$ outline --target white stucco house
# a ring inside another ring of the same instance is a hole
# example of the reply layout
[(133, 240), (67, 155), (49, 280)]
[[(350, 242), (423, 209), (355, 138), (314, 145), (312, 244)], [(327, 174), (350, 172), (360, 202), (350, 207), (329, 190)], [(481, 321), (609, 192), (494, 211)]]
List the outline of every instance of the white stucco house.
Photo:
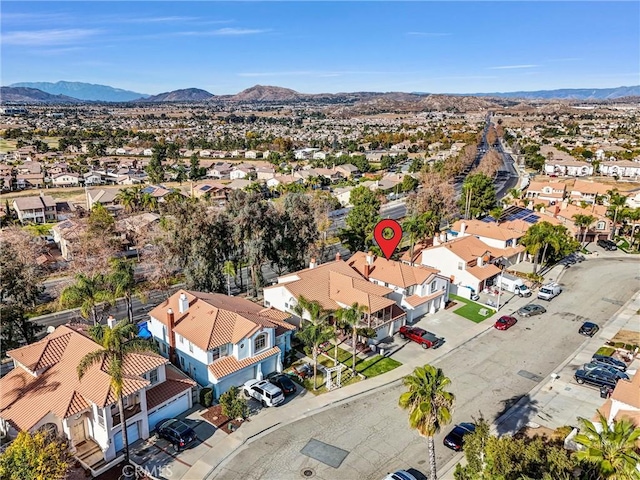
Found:
[(296, 327), (286, 321), (291, 315), (272, 308), (265, 308), (245, 299), (219, 294), (180, 290), (151, 311), (147, 327), (160, 348), (160, 353), (170, 359), (201, 386), (212, 386), (216, 398), (233, 386), (240, 386), (249, 379), (262, 378), (270, 373), (282, 371), (285, 352), (291, 349), (291, 336)]

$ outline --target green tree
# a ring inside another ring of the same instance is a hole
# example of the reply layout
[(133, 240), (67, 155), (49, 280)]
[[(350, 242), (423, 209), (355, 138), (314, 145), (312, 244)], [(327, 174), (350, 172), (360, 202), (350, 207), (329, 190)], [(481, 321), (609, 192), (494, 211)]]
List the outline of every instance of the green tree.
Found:
[(232, 386), (231, 388), (221, 395), (219, 400), (222, 407), (222, 414), (232, 419), (240, 418), (244, 419), (248, 417), (249, 411), (247, 400), (240, 395), (240, 389), (236, 386)]
[(139, 200), (140, 207), (144, 210), (151, 212), (158, 211), (158, 198), (154, 196), (150, 193), (144, 192), (146, 193), (141, 193)]
[(163, 164), (167, 158), (167, 145), (158, 143), (154, 146), (151, 160), (145, 170), (149, 178), (149, 182), (152, 184), (159, 184), (164, 182), (164, 172), (165, 168)]
[(331, 340), (335, 337), (335, 333), (332, 327), (323, 322), (317, 323), (307, 322), (303, 324), (301, 329), (296, 332), (296, 336), (302, 343), (311, 348), (314, 367), (314, 390), (317, 390), (317, 372), (318, 356), (320, 353), (320, 345)]
[(626, 419), (614, 420), (613, 425), (609, 425), (605, 416), (598, 410), (598, 420), (601, 428), (597, 429), (594, 423), (584, 418), (579, 418), (583, 432), (575, 436), (575, 441), (585, 448), (574, 453), (575, 458), (596, 466), (600, 478), (612, 480), (630, 480), (638, 478), (637, 466), (640, 462), (640, 456), (637, 449), (637, 443), (640, 438), (640, 428), (635, 427), (633, 423)]
[(430, 480), (437, 480), (437, 474), (434, 437), (440, 431), (442, 427), (450, 423), (455, 400), (454, 394), (445, 390), (451, 383), (449, 378), (445, 376), (441, 369), (428, 365), (421, 367), (416, 367), (411, 375), (406, 376), (403, 380), (404, 385), (408, 387), (408, 391), (402, 394), (399, 399), (399, 407), (409, 410), (409, 423), (410, 427), (417, 430), (421, 436), (427, 437), (430, 469)]
[(534, 264), (533, 273), (537, 273), (539, 262), (539, 255), (545, 244), (546, 238), (554, 226), (548, 222), (538, 222), (530, 227), (520, 241), (521, 244), (525, 246), (526, 252), (532, 256), (534, 260)]
[(111, 272), (106, 281), (112, 292), (114, 298), (124, 297), (127, 310), (128, 320), (133, 323), (133, 297), (136, 296), (142, 300), (145, 299), (142, 291), (138, 289), (134, 274), (134, 263), (130, 260), (119, 258), (115, 258), (110, 261), (111, 268)]
[(402, 192), (409, 192), (413, 191), (418, 187), (419, 183), (419, 181), (413, 177), (409, 175), (405, 175), (403, 179), (401, 185), (400, 189), (401, 187)]
[(79, 307), (81, 316), (86, 319), (92, 321), (94, 325), (98, 325), (101, 319), (98, 312), (98, 305), (103, 302), (113, 303), (114, 298), (112, 293), (109, 289), (108, 280), (101, 274), (95, 274), (90, 276), (80, 273), (75, 276), (75, 283), (64, 288), (60, 296), (59, 301), (60, 305), (65, 308), (70, 308)]
[(463, 183), (461, 196), (459, 202), (459, 206), (463, 214), (469, 218), (477, 218), (490, 212), (497, 204), (495, 188), (491, 178), (481, 173), (478, 173), (467, 176)]
[(135, 187), (133, 188), (124, 188), (119, 191), (116, 195), (114, 199), (116, 202), (124, 207), (125, 211), (130, 212), (137, 210), (139, 203), (140, 197), (139, 188), (137, 192)]
[(597, 219), (593, 215), (577, 214), (573, 215), (574, 225), (580, 229), (582, 233), (582, 239), (581, 241), (584, 245), (586, 241), (586, 236), (589, 228)]
[(112, 328), (106, 325), (95, 325), (88, 330), (91, 338), (99, 344), (100, 348), (86, 354), (80, 361), (77, 368), (77, 377), (81, 380), (91, 367), (98, 365), (104, 366), (111, 379), (111, 387), (118, 403), (119, 413), (122, 425), (122, 434), (125, 458), (125, 463), (129, 464), (129, 448), (125, 414), (123, 402), (123, 394), (124, 380), (127, 374), (124, 368), (124, 364), (128, 354), (154, 352), (158, 350), (152, 341), (138, 338), (138, 326), (125, 320), (119, 322)]
[(627, 198), (623, 195), (616, 189), (606, 191), (609, 196), (609, 208), (607, 213), (612, 220), (613, 221), (613, 225), (610, 236), (610, 239), (614, 239), (616, 235), (617, 230), (617, 225), (618, 215), (621, 210), (626, 204)]
[(236, 272), (234, 264), (232, 261), (226, 260), (228, 261), (225, 261), (223, 266), (222, 273), (226, 276), (227, 280), (227, 295), (229, 296), (231, 295), (230, 290), (230, 282), (231, 278), (236, 276)]
[(91, 209), (88, 220), (88, 230), (90, 235), (93, 235), (103, 237), (109, 236), (113, 234), (115, 230), (115, 219), (108, 211), (105, 206), (100, 203), (95, 203)]
[(363, 186), (352, 189), (350, 196), (350, 201), (353, 207), (348, 214), (345, 221), (347, 228), (340, 231), (339, 238), (352, 251), (365, 251), (367, 246), (373, 237), (373, 229), (380, 219), (379, 213), (380, 207), (380, 202), (375, 193)]
[(335, 313), (336, 319), (343, 328), (347, 328), (351, 331), (352, 341), (352, 369), (353, 375), (356, 375), (356, 359), (357, 349), (358, 329), (361, 323), (364, 314), (369, 312), (365, 305), (359, 305), (356, 301), (349, 307), (338, 309)]
[(0, 478), (7, 480), (64, 480), (67, 476), (67, 472), (72, 462), (72, 457), (69, 451), (67, 442), (61, 438), (56, 438), (42, 431), (38, 431), (34, 433), (20, 432), (17, 437), (0, 456)]
[(197, 180), (203, 177), (201, 169), (199, 157), (195, 153), (190, 156), (189, 177), (192, 180)]
[(433, 236), (439, 227), (436, 216), (431, 212), (427, 212), (420, 215), (413, 215), (405, 220), (402, 224), (403, 232), (409, 235), (410, 247), (410, 257), (412, 264), (414, 260), (414, 248), (416, 243), (428, 237)]
[(409, 167), (409, 173), (416, 173), (421, 171), (424, 166), (424, 163), (422, 159), (418, 157), (417, 157), (412, 160), (412, 161)]

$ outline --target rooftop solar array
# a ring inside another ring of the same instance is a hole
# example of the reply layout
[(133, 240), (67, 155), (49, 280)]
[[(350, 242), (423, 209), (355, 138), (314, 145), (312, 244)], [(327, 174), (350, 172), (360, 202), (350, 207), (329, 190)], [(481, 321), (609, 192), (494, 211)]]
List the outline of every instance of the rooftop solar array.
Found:
[[(512, 206), (505, 210), (500, 217), (499, 222), (504, 222), (516, 220), (522, 220), (528, 223), (535, 224), (540, 220), (541, 216), (532, 210), (516, 206)], [(489, 215), (482, 218), (481, 221), (488, 223), (492, 223), (496, 221), (495, 218)]]
[(145, 187), (142, 191), (142, 193), (153, 193), (155, 191), (155, 187), (149, 186), (147, 187)]

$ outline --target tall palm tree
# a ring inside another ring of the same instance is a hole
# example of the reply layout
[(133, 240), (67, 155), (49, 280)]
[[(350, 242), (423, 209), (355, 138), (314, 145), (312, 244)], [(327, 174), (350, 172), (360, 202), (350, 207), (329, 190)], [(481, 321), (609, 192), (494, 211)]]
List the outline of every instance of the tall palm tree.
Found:
[(353, 375), (356, 375), (356, 360), (357, 348), (358, 328), (361, 322), (362, 317), (367, 311), (367, 307), (364, 305), (360, 305), (356, 302), (351, 305), (350, 307), (338, 309), (335, 314), (338, 321), (343, 325), (351, 329), (352, 341), (352, 367)]
[(129, 452), (128, 437), (126, 429), (126, 420), (123, 402), (123, 390), (125, 375), (123, 366), (126, 355), (132, 353), (143, 353), (151, 351), (157, 351), (155, 344), (151, 341), (143, 339), (137, 337), (138, 330), (136, 325), (126, 321), (120, 321), (112, 328), (106, 325), (96, 325), (90, 328), (89, 333), (91, 338), (102, 347), (86, 354), (80, 361), (77, 367), (78, 378), (81, 379), (93, 365), (105, 366), (111, 379), (111, 387), (118, 402), (119, 413), (122, 425), (122, 435), (125, 454), (125, 463), (129, 464)]
[(612, 217), (613, 223), (613, 227), (610, 235), (610, 239), (614, 239), (616, 232), (617, 221), (619, 212), (626, 204), (627, 198), (623, 195), (619, 193), (617, 189), (607, 190), (607, 194), (609, 195), (609, 209), (608, 214)]
[(132, 188), (123, 188), (117, 194), (114, 199), (117, 203), (121, 204), (127, 212), (132, 212), (136, 210), (137, 206), (137, 200), (136, 191)]
[(573, 453), (578, 460), (584, 460), (589, 463), (595, 465), (599, 473), (599, 478), (614, 480), (630, 480), (638, 478), (637, 466), (640, 462), (640, 456), (637, 452), (637, 442), (640, 437), (640, 428), (635, 427), (633, 423), (627, 419), (615, 420), (613, 425), (609, 425), (605, 416), (598, 410), (598, 421), (602, 427), (599, 432), (592, 421), (579, 417), (584, 432), (576, 435), (575, 441), (586, 449)]
[(545, 238), (549, 229), (552, 226), (547, 222), (542, 222), (534, 224), (530, 227), (520, 241), (525, 247), (527, 252), (534, 257), (534, 264), (533, 273), (537, 273), (538, 267), (539, 254), (545, 243)]
[(585, 244), (586, 237), (589, 227), (598, 219), (592, 215), (578, 214), (573, 215), (574, 225), (582, 230), (582, 243)]
[(67, 308), (72, 307), (80, 307), (80, 312), (82, 317), (93, 322), (94, 326), (98, 324), (100, 319), (98, 315), (98, 304), (102, 302), (108, 302), (113, 304), (114, 298), (108, 287), (107, 279), (101, 274), (95, 274), (90, 276), (80, 273), (75, 276), (76, 282), (66, 287), (62, 292), (59, 299), (60, 305)]
[(128, 320), (133, 323), (133, 310), (132, 301), (134, 295), (145, 301), (143, 293), (136, 288), (136, 283), (134, 273), (134, 265), (132, 261), (125, 259), (118, 258), (110, 260), (112, 271), (106, 280), (110, 287), (114, 298), (124, 297), (127, 309)]
[[(301, 320), (301, 328), (306, 319), (303, 317), (305, 312), (309, 314), (309, 322), (316, 325), (323, 324), (327, 324), (333, 312), (329, 310), (325, 310), (318, 301), (311, 301), (302, 295), (300, 295), (297, 300), (297, 304), (293, 308), (294, 312)], [(338, 343), (336, 340), (334, 348), (334, 365), (337, 365), (338, 361)], [(334, 321), (334, 338), (337, 338), (337, 325)]]
[(232, 261), (225, 261), (223, 267), (222, 272), (227, 278), (227, 286), (228, 296), (230, 296), (230, 281), (231, 277), (235, 278), (236, 272), (234, 264)]
[(158, 207), (158, 198), (154, 196), (150, 193), (142, 193), (140, 197), (140, 205), (142, 209), (151, 212), (156, 211)]
[(317, 390), (317, 372), (318, 356), (320, 353), (320, 345), (335, 338), (335, 333), (332, 327), (324, 323), (319, 323), (307, 322), (302, 328), (296, 332), (296, 336), (306, 345), (311, 348), (314, 367), (313, 375), (314, 377), (314, 390)]
[(430, 468), (430, 480), (437, 480), (437, 475), (434, 437), (443, 427), (451, 422), (453, 408), (455, 400), (454, 394), (444, 389), (452, 382), (444, 375), (441, 369), (428, 365), (421, 367), (416, 367), (413, 374), (406, 376), (403, 380), (404, 385), (408, 387), (408, 391), (402, 394), (399, 399), (399, 407), (409, 410), (409, 425), (418, 431), (421, 436), (427, 437)]
[(413, 265), (414, 251), (415, 242), (427, 235), (427, 224), (424, 215), (414, 215), (406, 219), (402, 224), (403, 231), (409, 235), (410, 245), (410, 261)]

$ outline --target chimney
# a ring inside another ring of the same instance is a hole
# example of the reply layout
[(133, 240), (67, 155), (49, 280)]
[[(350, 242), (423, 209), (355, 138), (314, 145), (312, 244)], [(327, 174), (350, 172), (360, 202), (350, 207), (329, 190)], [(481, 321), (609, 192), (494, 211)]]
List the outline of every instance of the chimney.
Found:
[(445, 232), (441, 232), (440, 235), (440, 242), (442, 243), (446, 243), (447, 239), (446, 233)]
[(460, 237), (464, 236), (466, 232), (466, 223), (462, 222), (460, 228)]
[(316, 267), (317, 265), (316, 260), (315, 258), (311, 258), (309, 265), (309, 268), (312, 269)]
[(484, 266), (484, 262), (482, 256), (481, 256), (477, 258), (477, 266), (481, 267)]
[(110, 315), (107, 319), (107, 324), (109, 328), (113, 329), (117, 323), (115, 317), (112, 315)]
[(340, 261), (341, 259), (341, 255), (339, 251), (336, 254), (335, 259), (336, 261)]
[(173, 364), (177, 365), (176, 351), (175, 346), (175, 334), (174, 330), (175, 326), (175, 316), (173, 311), (170, 307), (167, 311), (168, 336), (169, 350), (169, 359)]
[[(184, 313), (188, 310), (189, 306), (189, 302), (187, 297), (185, 293), (181, 293), (178, 304), (179, 304), (179, 313)], [(170, 313), (173, 315), (173, 312)]]
[(374, 252), (369, 251), (366, 256), (366, 263), (368, 266), (372, 266), (374, 262), (375, 257), (373, 253)]
[(437, 246), (440, 245), (439, 237), (436, 233), (433, 238), (433, 246)]
[(369, 280), (369, 278), (371, 270), (371, 267), (367, 262), (364, 266), (364, 270), (363, 275), (365, 278), (365, 279)]

